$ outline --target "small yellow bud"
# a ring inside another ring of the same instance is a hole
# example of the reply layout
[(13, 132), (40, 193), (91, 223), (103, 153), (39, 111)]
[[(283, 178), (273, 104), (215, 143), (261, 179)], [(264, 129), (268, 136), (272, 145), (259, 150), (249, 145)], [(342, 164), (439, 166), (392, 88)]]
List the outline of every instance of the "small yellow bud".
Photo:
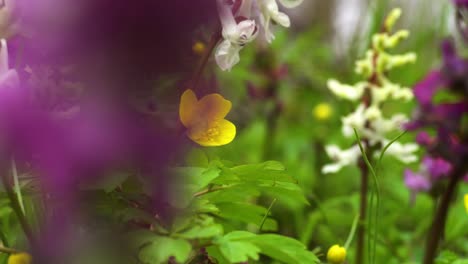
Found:
[(329, 119), (332, 114), (333, 111), (329, 103), (319, 103), (314, 107), (313, 112), (314, 117), (318, 120), (325, 120)]
[(330, 264), (339, 264), (343, 263), (346, 257), (346, 249), (336, 244), (329, 248), (327, 255), (327, 259)]
[(464, 198), (464, 202), (467, 213), (468, 213), (468, 194), (465, 194)]
[(32, 257), (30, 254), (23, 252), (19, 253), (11, 254), (8, 259), (8, 264), (31, 264), (32, 262)]
[(193, 52), (198, 55), (202, 55), (205, 52), (206, 48), (205, 44), (199, 41), (197, 41), (192, 47)]

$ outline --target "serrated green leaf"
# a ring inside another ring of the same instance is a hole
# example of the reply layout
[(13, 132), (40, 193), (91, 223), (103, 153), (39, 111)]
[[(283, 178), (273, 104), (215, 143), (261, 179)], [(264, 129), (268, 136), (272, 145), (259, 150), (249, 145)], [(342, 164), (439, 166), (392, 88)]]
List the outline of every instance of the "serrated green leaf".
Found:
[(281, 163), (274, 161), (268, 161), (263, 163), (257, 164), (242, 165), (231, 168), (231, 172), (232, 172), (242, 181), (257, 181), (280, 182), (288, 182), (297, 183), (297, 181), (286, 173), (284, 167)]
[(256, 235), (248, 232), (240, 231), (236, 231), (227, 234), (215, 242), (218, 246), (220, 251), (227, 260), (232, 263), (246, 262), (250, 259), (258, 260), (259, 256), (260, 249), (252, 243), (245, 240)]
[[(251, 204), (245, 203), (232, 203), (226, 202), (222, 203), (216, 204), (219, 209), (219, 213), (216, 215), (227, 219), (240, 221), (249, 224), (253, 224), (260, 227), (264, 217), (267, 213), (267, 209), (263, 207)], [(277, 224), (275, 220), (270, 218), (267, 218), (264, 223), (262, 229), (272, 231), (277, 230)]]
[(139, 253), (139, 258), (146, 264), (158, 264), (167, 263), (170, 257), (175, 257), (177, 262), (184, 262), (187, 260), (192, 249), (191, 245), (188, 241), (181, 239), (174, 239), (169, 237), (165, 237), (155, 236), (148, 245), (141, 249)]
[(261, 253), (269, 256), (273, 258), (281, 261), (285, 263), (297, 264), (308, 263), (319, 263), (318, 259), (312, 252), (308, 251), (304, 245), (298, 241), (294, 239), (288, 237), (275, 234), (264, 234), (262, 235), (258, 235), (249, 239), (253, 243), (261, 249)]
[(219, 236), (223, 234), (223, 228), (221, 225), (217, 224), (212, 224), (214, 225), (204, 226), (195, 226), (184, 232), (177, 234), (177, 238), (178, 237), (186, 239), (202, 239), (214, 237)]

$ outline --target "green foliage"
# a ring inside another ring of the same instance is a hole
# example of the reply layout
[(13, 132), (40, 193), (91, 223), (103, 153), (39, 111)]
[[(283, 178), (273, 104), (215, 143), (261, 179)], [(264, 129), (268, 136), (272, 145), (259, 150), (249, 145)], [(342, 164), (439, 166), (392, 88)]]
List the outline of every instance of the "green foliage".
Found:
[[(259, 253), (286, 263), (315, 263), (318, 259), (303, 244), (296, 240), (284, 236), (271, 234), (256, 234), (257, 232), (277, 230), (278, 226), (276, 221), (272, 219), (270, 210), (253, 202), (264, 195), (278, 200), (287, 197), (297, 203), (308, 204), (295, 179), (289, 175), (281, 163), (272, 161), (262, 163), (236, 166), (229, 166), (224, 162), (214, 160), (203, 167), (177, 167), (172, 170), (172, 174), (180, 180), (173, 187), (173, 193), (178, 194), (171, 199), (170, 204), (185, 211), (176, 218), (170, 226), (165, 226), (152, 220), (156, 232), (141, 230), (131, 235), (135, 238), (135, 248), (139, 250), (139, 257), (144, 263), (153, 264), (163, 263), (171, 257), (175, 257), (178, 262), (184, 262), (196, 257), (200, 249), (204, 247), (210, 248), (215, 246), (218, 253), (231, 264), (250, 260), (259, 260)], [(204, 159), (192, 157), (192, 161)], [(235, 231), (248, 229), (254, 232), (240, 231)]]

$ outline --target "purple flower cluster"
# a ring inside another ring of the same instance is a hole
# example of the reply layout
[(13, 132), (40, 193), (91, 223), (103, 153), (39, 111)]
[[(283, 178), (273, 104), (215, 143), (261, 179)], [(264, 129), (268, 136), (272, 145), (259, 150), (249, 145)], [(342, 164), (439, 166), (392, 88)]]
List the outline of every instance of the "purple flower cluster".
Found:
[[(432, 71), (414, 87), (414, 93), (418, 103), (412, 121), (406, 124), (406, 129), (411, 131), (418, 130), (416, 142), (427, 149), (427, 154), (423, 160), (420, 172), (415, 173), (410, 170), (405, 170), (405, 183), (409, 189), (417, 192), (430, 190), (436, 182), (449, 176), (455, 166), (460, 166), (468, 156), (468, 134), (464, 125), (464, 120), (468, 112), (468, 60), (457, 55), (453, 42), (446, 39), (442, 44), (443, 62), (442, 67)], [(447, 101), (438, 96), (441, 92), (447, 94), (451, 99)]]

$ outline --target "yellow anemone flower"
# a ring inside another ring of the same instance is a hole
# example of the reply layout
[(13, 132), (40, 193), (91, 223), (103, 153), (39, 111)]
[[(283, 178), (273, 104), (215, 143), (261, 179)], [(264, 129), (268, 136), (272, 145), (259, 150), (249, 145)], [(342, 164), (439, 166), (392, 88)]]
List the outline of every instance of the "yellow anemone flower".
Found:
[(464, 197), (464, 202), (467, 213), (468, 213), (468, 194), (465, 194)]
[(232, 106), (231, 102), (225, 99), (219, 94), (209, 94), (198, 100), (195, 94), (192, 90), (188, 89), (182, 94), (180, 103), (179, 112), (181, 122), (187, 129), (187, 136), (196, 143), (202, 146), (221, 146), (229, 143), (235, 138), (236, 132), (236, 128), (234, 124), (227, 120), (225, 118)]
[(346, 249), (336, 244), (337, 245), (334, 245), (328, 250), (327, 257), (328, 262), (332, 264), (340, 264), (344, 262), (346, 257)]
[(11, 254), (8, 259), (8, 264), (31, 264), (32, 262), (32, 258), (30, 254), (23, 252), (19, 253)]

